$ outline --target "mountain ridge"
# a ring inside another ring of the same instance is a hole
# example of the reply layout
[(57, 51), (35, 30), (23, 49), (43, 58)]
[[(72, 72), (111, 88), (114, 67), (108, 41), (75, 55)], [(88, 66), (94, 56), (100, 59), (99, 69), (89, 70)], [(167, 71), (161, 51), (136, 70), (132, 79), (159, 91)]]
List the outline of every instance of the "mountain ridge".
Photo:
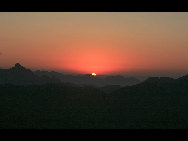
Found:
[(9, 69), (0, 69), (0, 84), (8, 83), (12, 84), (21, 85), (27, 85), (36, 84), (53, 83), (57, 83), (61, 81), (56, 78), (49, 77), (45, 76), (38, 76), (34, 74), (31, 70), (24, 67), (18, 63), (17, 62), (14, 66)]
[(121, 87), (118, 85), (106, 85), (108, 86), (98, 88), (89, 86), (85, 86), (81, 87), (77, 85), (66, 85), (63, 83), (56, 83), (37, 85), (9, 85), (11, 84), (0, 85), (0, 100), (1, 98), (0, 107), (1, 107), (0, 114), (0, 128), (3, 129), (11, 128), (34, 129), (92, 129), (158, 129), (188, 129), (188, 113), (187, 109), (188, 105), (187, 98), (188, 100), (188, 77), (186, 75), (176, 79), (165, 77), (151, 77), (140, 83), (130, 86)]
[[(46, 79), (47, 82), (49, 82), (47, 79), (54, 79), (54, 83), (55, 82), (70, 83), (82, 86), (86, 85), (90, 85), (98, 87), (102, 87), (108, 85), (117, 85), (124, 86), (137, 84), (141, 81), (136, 78), (132, 77), (126, 77), (119, 75), (118, 75), (96, 76), (95, 77), (90, 74), (76, 75), (65, 74), (53, 71), (40, 71), (42, 70), (31, 71), (31, 70), (24, 67), (18, 63), (17, 62), (14, 66), (9, 69), (0, 69), (0, 74), (1, 78), (0, 79), (0, 83), (11, 83), (16, 84), (16, 79), (19, 80), (20, 80), (18, 84), (25, 84), (24, 83), (29, 84), (37, 84), (37, 81), (41, 81), (38, 79)], [(22, 80), (24, 82), (22, 83), (21, 80)], [(27, 81), (31, 81), (32, 82), (27, 82)], [(55, 79), (57, 79), (59, 80), (55, 80)], [(24, 79), (25, 77), (25, 81)]]

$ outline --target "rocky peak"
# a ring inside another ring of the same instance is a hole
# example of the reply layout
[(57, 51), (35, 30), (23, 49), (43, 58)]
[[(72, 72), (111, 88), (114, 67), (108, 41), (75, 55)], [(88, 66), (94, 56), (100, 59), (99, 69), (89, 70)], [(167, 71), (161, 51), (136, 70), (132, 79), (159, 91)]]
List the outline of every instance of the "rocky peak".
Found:
[(27, 72), (31, 70), (27, 69), (18, 63), (17, 62), (14, 66), (14, 68), (13, 66), (10, 70), (18, 72), (22, 71), (20, 72)]
[(18, 63), (16, 63), (14, 67), (17, 68), (25, 68), (22, 66)]

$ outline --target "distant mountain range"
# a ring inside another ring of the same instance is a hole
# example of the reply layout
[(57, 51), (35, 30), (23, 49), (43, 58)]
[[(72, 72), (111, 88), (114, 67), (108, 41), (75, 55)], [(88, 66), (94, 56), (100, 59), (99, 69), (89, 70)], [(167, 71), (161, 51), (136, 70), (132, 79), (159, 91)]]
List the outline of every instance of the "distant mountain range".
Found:
[(132, 85), (136, 84), (140, 82), (139, 80), (133, 77), (124, 77), (119, 75), (115, 76), (95, 76), (95, 77), (90, 74), (80, 75), (72, 75), (64, 74), (53, 71), (50, 71), (52, 72), (38, 70), (33, 72), (29, 69), (27, 69), (19, 64), (20, 63), (16, 63), (15, 66), (9, 69), (0, 69), (0, 84), (7, 83), (20, 85), (35, 84), (54, 83), (59, 83), (59, 82), (76, 84), (77, 85), (89, 85), (101, 87), (108, 85), (113, 85), (118, 86), (116, 85), (123, 86)]
[(56, 78), (50, 77), (43, 75), (44, 76), (39, 76), (35, 74), (29, 69), (27, 69), (19, 64), (20, 63), (16, 63), (15, 66), (9, 69), (0, 69), (0, 84), (4, 84), (6, 83), (20, 85), (37, 84), (53, 83), (57, 83), (61, 81), (60, 80)]
[(124, 77), (119, 75), (115, 76), (92, 76), (91, 74), (79, 75), (67, 75), (59, 73), (52, 71), (51, 72), (45, 71), (35, 71), (34, 73), (39, 76), (46, 75), (46, 76), (59, 78), (62, 82), (66, 82), (73, 83), (79, 85), (88, 85), (99, 86), (114, 85), (118, 85), (123, 86), (132, 85), (136, 84), (140, 82), (139, 80), (133, 77)]

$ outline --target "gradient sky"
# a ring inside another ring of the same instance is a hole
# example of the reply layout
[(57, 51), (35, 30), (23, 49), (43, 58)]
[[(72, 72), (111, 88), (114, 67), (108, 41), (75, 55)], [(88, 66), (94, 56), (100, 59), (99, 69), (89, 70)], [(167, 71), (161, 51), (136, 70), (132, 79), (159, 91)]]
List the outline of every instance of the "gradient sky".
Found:
[(42, 13), (22, 12), (24, 13), (13, 12), (6, 13), (0, 12), (0, 68), (8, 68), (12, 66), (17, 62), (33, 70), (39, 69), (48, 70), (52, 70), (71, 73), (90, 73), (94, 72), (97, 74), (119, 74), (142, 75), (180, 75), (188, 73), (188, 13), (175, 12), (167, 13), (159, 12), (155, 13), (143, 12), (110, 12), (106, 13), (100, 12), (92, 13), (88, 12), (62, 12), (58, 13), (54, 12), (50, 13), (46, 12)]

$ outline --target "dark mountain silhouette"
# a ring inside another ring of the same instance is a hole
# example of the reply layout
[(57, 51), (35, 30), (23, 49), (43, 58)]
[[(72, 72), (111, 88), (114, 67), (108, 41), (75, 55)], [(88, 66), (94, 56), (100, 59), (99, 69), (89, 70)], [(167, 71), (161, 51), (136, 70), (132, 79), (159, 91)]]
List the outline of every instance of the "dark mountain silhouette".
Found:
[(54, 77), (40, 76), (40, 77), (36, 75), (29, 69), (27, 69), (19, 64), (20, 63), (16, 63), (15, 66), (9, 69), (0, 69), (0, 84), (8, 83), (11, 84), (21, 85), (36, 84), (52, 83), (56, 83), (61, 81)]
[[(1, 108), (0, 113), (0, 129), (14, 128), (19, 129), (25, 128), (28, 129), (34, 128), (35, 129), (99, 129), (174, 129), (188, 129), (188, 113), (187, 109), (188, 105), (187, 98), (188, 100), (188, 74), (177, 79), (166, 77), (151, 77), (140, 83), (135, 85), (122, 87), (118, 85), (110, 85), (102, 87), (70, 85), (62, 83), (52, 83), (37, 85), (39, 84), (28, 85), (0, 84), (0, 106)], [(22, 70), (24, 73), (25, 77), (31, 79), (29, 76), (33, 75), (34, 79), (36, 74), (22, 67), (21, 65), (17, 64), (13, 68), (6, 70), (0, 69), (1, 75), (0, 77), (2, 80), (3, 74), (9, 73), (14, 74), (11, 78), (16, 78)], [(84, 80), (89, 78), (94, 79), (97, 77), (92, 77), (88, 75), (83, 76), (78, 76)], [(46, 77), (50, 78), (52, 77), (48, 76), (49, 72), (48, 71)], [(63, 75), (54, 72), (56, 75)], [(115, 79), (111, 77), (108, 79)], [(122, 79), (120, 76), (118, 80)]]
[(108, 85), (117, 85), (124, 86), (138, 84), (140, 81), (137, 79), (133, 77), (124, 77), (119, 75), (115, 76), (97, 76), (93, 77), (91, 74), (79, 75), (71, 75), (59, 73), (52, 71), (50, 72), (46, 71), (41, 71), (39, 70), (34, 72), (37, 76), (46, 75), (52, 77), (56, 77), (60, 79), (61, 81), (65, 83), (66, 82), (73, 83), (79, 85), (91, 85), (101, 87)]
[(132, 85), (136, 84), (140, 82), (138, 79), (132, 77), (128, 77), (126, 78), (122, 76), (97, 76), (93, 77), (91, 74), (79, 75), (72, 75), (64, 74), (53, 71), (42, 71), (38, 70), (33, 72), (33, 71), (22, 66), (18, 63), (16, 63), (15, 66), (9, 69), (0, 69), (0, 84), (4, 84), (6, 83), (20, 85), (36, 84), (55, 83), (66, 83), (70, 85), (78, 85), (83, 86), (88, 85), (100, 87), (103, 87), (107, 85), (118, 85), (123, 86)]
[[(118, 106), (117, 110), (122, 111), (118, 119), (121, 124), (120, 128), (157, 128), (161, 129), (188, 128), (188, 111), (186, 110), (188, 106), (186, 99), (188, 99), (188, 79), (187, 75), (180, 78), (176, 79), (165, 77), (152, 77), (139, 84), (132, 86), (124, 87), (119, 89), (111, 94), (112, 98), (115, 102), (114, 101), (114, 105)], [(119, 112), (116, 113), (120, 114)]]

